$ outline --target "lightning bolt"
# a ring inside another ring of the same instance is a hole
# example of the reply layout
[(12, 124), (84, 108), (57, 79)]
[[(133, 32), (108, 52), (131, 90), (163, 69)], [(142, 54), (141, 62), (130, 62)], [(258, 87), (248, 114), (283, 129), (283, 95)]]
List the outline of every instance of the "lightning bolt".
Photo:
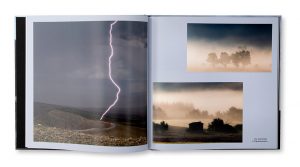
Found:
[(109, 43), (111, 51), (111, 53), (109, 57), (109, 77), (114, 86), (117, 88), (117, 91), (114, 102), (113, 102), (101, 116), (100, 120), (102, 120), (104, 116), (105, 116), (107, 112), (109, 112), (111, 108), (115, 106), (115, 105), (118, 101), (120, 92), (121, 92), (121, 90), (119, 86), (113, 79), (111, 75), (111, 60), (114, 55), (114, 51), (112, 43), (112, 31), (113, 27), (117, 22), (118, 21), (114, 21), (114, 22), (110, 24), (109, 38), (110, 42)]

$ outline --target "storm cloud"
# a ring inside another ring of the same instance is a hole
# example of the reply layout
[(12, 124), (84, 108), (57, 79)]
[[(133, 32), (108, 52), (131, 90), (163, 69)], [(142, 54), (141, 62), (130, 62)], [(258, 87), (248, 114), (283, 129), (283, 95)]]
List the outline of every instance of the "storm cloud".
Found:
[[(116, 89), (112, 84), (108, 77), (108, 59), (110, 54), (109, 39), (109, 27), (112, 22), (108, 21), (104, 21), (92, 22), (88, 21), (86, 22), (40, 22), (34, 23), (34, 100), (40, 102), (69, 106), (80, 107), (103, 108), (107, 107), (114, 100)], [(143, 22), (123, 21), (119, 21), (113, 28), (113, 34), (114, 56), (112, 60), (112, 76), (122, 89), (117, 107), (129, 108), (142, 107), (146, 106), (147, 72), (147, 23)]]
[(188, 24), (188, 40), (200, 40), (208, 42), (214, 42), (229, 46), (233, 45), (246, 46), (254, 47), (263, 49), (267, 48), (271, 48), (272, 44), (272, 24)]

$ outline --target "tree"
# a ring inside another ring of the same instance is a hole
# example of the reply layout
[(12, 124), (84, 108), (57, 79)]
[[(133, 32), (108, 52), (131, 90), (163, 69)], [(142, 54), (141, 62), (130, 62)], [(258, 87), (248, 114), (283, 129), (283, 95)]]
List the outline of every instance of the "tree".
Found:
[(238, 124), (233, 127), (236, 129), (236, 130), (241, 132), (243, 128), (243, 125), (242, 124)]
[(218, 118), (214, 119), (208, 126), (208, 130), (211, 131), (221, 131), (223, 126), (224, 126), (224, 121), (222, 119)]
[(239, 67), (240, 64), (242, 64), (244, 68), (247, 64), (248, 66), (251, 62), (251, 60), (250, 51), (249, 51), (245, 49), (238, 51), (232, 54), (231, 57), (232, 63), (237, 67)]
[(227, 63), (228, 65), (231, 61), (231, 58), (227, 52), (221, 52), (219, 62), (220, 63), (226, 68), (227, 67)]
[(207, 62), (211, 64), (212, 66), (216, 66), (214, 65), (218, 64), (218, 58), (216, 54), (216, 53), (213, 52), (208, 54)]
[(164, 121), (162, 121), (158, 124), (159, 123), (154, 123), (153, 121), (153, 126), (154, 130), (163, 131), (169, 130), (168, 129), (169, 125), (167, 125), (169, 124)]
[(220, 132), (229, 133), (236, 133), (237, 131), (234, 127), (228, 124), (224, 124), (224, 121), (221, 119), (217, 118), (215, 119), (210, 123), (208, 127), (208, 131)]
[(233, 53), (231, 56), (232, 63), (237, 67), (239, 67), (240, 59), (241, 59), (239, 54), (236, 52), (237, 53)]
[(168, 125), (165, 121), (161, 121), (160, 124), (161, 128), (165, 130), (168, 130)]
[(241, 51), (242, 59), (241, 58), (241, 63), (243, 66), (244, 68), (247, 64), (248, 66), (251, 62), (250, 51), (246, 50), (242, 50), (244, 51)]

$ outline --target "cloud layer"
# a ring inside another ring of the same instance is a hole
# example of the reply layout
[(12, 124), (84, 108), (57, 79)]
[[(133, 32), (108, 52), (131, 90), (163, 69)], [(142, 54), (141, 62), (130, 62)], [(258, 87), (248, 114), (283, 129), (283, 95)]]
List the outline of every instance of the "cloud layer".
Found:
[(191, 40), (211, 42), (220, 43), (218, 44), (228, 46), (237, 45), (242, 45), (251, 46), (257, 48), (271, 48), (272, 42), (272, 24), (188, 24), (188, 39)]

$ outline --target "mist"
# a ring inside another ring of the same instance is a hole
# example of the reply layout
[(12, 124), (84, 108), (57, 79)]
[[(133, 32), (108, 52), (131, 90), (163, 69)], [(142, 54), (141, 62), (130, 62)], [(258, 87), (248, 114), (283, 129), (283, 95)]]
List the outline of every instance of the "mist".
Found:
[(170, 125), (179, 126), (187, 126), (190, 121), (201, 121), (207, 124), (207, 123), (215, 118), (219, 118), (223, 119), (226, 123), (233, 124), (238, 124), (242, 123), (243, 103), (243, 98), (242, 83), (154, 83), (153, 103), (153, 115), (154, 121), (158, 122), (162, 120), (166, 120)]
[[(248, 72), (268, 72), (272, 71), (272, 25), (268, 24), (188, 24), (188, 32), (187, 55), (187, 69), (194, 72), (201, 71), (220, 71), (237, 72), (241, 71)], [(226, 53), (229, 57), (241, 51), (249, 51), (249, 63), (238, 66), (230, 61), (224, 66), (220, 59), (222, 53)], [(208, 60), (211, 53), (216, 54), (216, 59), (215, 64)]]

